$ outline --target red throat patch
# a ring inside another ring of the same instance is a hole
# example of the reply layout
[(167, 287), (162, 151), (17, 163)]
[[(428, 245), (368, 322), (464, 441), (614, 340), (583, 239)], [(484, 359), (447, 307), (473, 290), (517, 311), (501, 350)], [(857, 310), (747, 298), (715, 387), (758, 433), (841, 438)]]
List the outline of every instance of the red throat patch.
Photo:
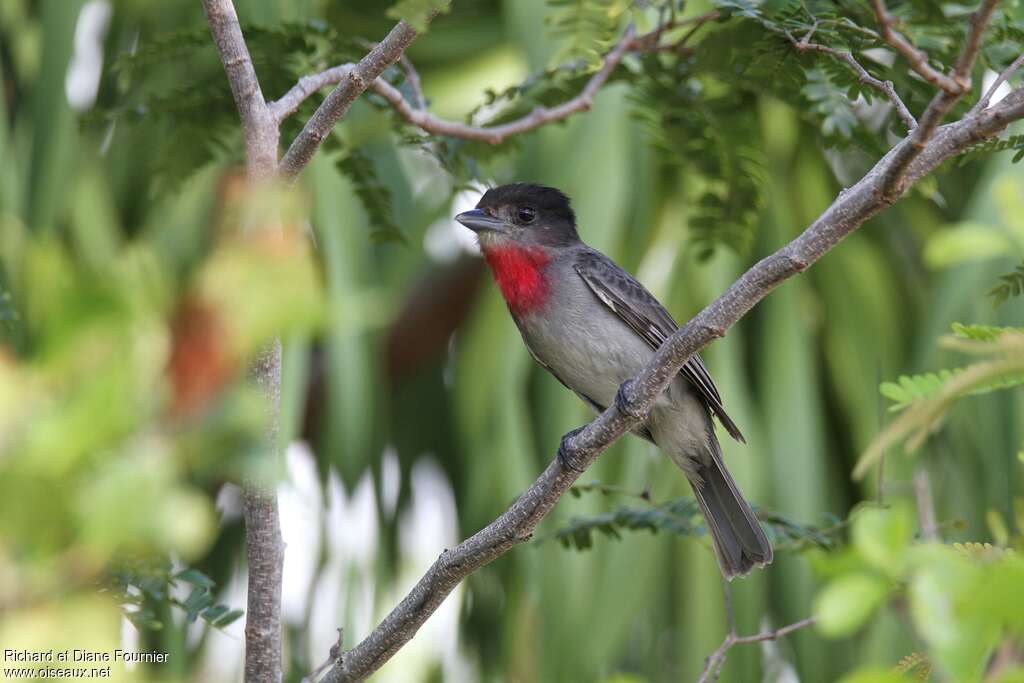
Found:
[(547, 300), (549, 293), (549, 286), (543, 269), (551, 259), (543, 249), (515, 246), (484, 248), (484, 255), (493, 272), (496, 281), (511, 311), (518, 315), (526, 314), (542, 306)]

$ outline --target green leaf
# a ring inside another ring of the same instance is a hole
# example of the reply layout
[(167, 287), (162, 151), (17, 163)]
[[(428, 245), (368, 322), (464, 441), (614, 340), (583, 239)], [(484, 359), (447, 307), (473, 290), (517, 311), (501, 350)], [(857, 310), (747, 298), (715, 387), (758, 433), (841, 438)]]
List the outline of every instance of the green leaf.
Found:
[(916, 559), (918, 568), (910, 584), (910, 613), (916, 628), (934, 653), (936, 663), (950, 675), (953, 680), (978, 680), (989, 654), (998, 642), (1001, 628), (1000, 622), (977, 608), (979, 596), (985, 595), (988, 590), (986, 573), (971, 560), (949, 547), (922, 548)]
[(600, 65), (604, 55), (615, 39), (624, 15), (629, 11), (633, 3), (628, 0), (549, 0), (548, 4), (556, 10), (548, 16), (547, 20), (552, 29), (553, 38), (562, 41), (561, 48), (556, 52), (552, 60), (553, 65), (581, 60), (591, 67), (595, 68)]
[[(151, 189), (163, 196), (179, 191), (196, 172), (212, 164), (242, 160), (243, 143), (238, 116), (229, 87), (208, 29), (204, 25), (196, 28), (153, 35), (141, 30), (137, 49), (117, 55), (105, 70), (102, 91), (110, 91), (110, 97), (101, 99), (96, 109), (85, 120), (86, 127), (99, 131), (110, 130), (114, 145), (133, 145), (139, 139), (156, 141), (151, 154)], [(353, 37), (343, 36), (323, 21), (281, 23), (272, 27), (244, 25), (242, 29), (263, 89), (266, 93), (285, 93), (300, 77), (322, 70), (325, 65), (355, 61), (367, 52)], [(316, 106), (313, 97), (282, 125), (282, 139), (293, 139)]]
[(228, 611), (214, 621), (211, 625), (217, 628), (223, 628), (237, 620), (244, 615), (244, 611), (239, 609), (238, 609)]
[(904, 506), (887, 509), (874, 507), (862, 509), (854, 517), (852, 532), (852, 541), (856, 550), (869, 564), (890, 575), (898, 575), (904, 566), (906, 551), (913, 536), (914, 530), (913, 519), (908, 508)]
[(830, 582), (815, 599), (814, 612), (817, 619), (817, 627), (824, 635), (834, 638), (846, 637), (859, 630), (874, 613), (887, 594), (887, 582), (874, 574), (856, 573), (842, 576)]
[[(686, 219), (698, 257), (709, 258), (717, 246), (724, 245), (743, 255), (750, 250), (766, 202), (767, 156), (760, 134), (761, 125), (756, 108), (758, 93), (751, 88), (717, 88), (718, 74), (702, 74), (695, 65), (702, 65), (705, 54), (699, 53), (694, 60), (647, 55), (641, 58), (642, 70), (631, 79), (636, 116), (644, 125), (653, 145), (669, 167), (676, 168), (689, 179), (688, 213)], [(726, 35), (714, 41), (717, 45), (753, 37)], [(731, 74), (738, 68), (734, 63), (721, 66)], [(729, 63), (733, 55), (719, 57)]]
[(1003, 151), (1012, 150), (1016, 152), (1012, 158), (1012, 163), (1018, 163), (1024, 156), (1024, 134), (1015, 134), (1003, 139), (994, 139), (985, 141), (971, 147), (959, 157), (957, 164), (961, 166), (992, 154)]
[(365, 153), (357, 149), (349, 149), (336, 163), (337, 169), (352, 181), (355, 191), (374, 226), (371, 236), (375, 242), (399, 241), (405, 243), (405, 236), (394, 220), (392, 210), (392, 199), (390, 191), (380, 180), (372, 161)]
[(903, 657), (896, 665), (893, 670), (905, 677), (909, 674), (914, 674), (916, 679), (920, 681), (927, 681), (930, 676), (933, 666), (925, 653), (919, 652), (914, 652)]
[(1012, 272), (1000, 276), (998, 284), (988, 292), (988, 296), (992, 297), (994, 301), (994, 306), (998, 307), (1007, 301), (1010, 297), (1020, 297), (1024, 291), (1024, 262), (1015, 268)]
[(228, 607), (224, 605), (214, 605), (203, 610), (200, 615), (204, 620), (210, 623), (215, 622), (229, 611)]
[[(896, 383), (884, 382), (879, 387), (880, 393), (894, 402), (889, 410), (894, 411), (903, 410), (916, 402), (934, 399), (941, 393), (946, 385), (964, 372), (965, 368), (942, 369), (936, 373), (924, 373), (910, 376), (902, 375)], [(976, 395), (988, 393), (994, 390), (1012, 388), (1024, 384), (1024, 373), (1011, 373), (999, 376), (973, 387), (961, 395)], [(973, 330), (969, 332), (965, 329), (965, 333), (986, 334), (982, 330)], [(1004, 331), (1013, 328), (1003, 328)]]
[(986, 511), (986, 523), (994, 541), (998, 546), (1006, 546), (1009, 541), (1009, 531), (1004, 517), (998, 510), (991, 508)]
[(958, 337), (975, 341), (987, 342), (994, 341), (1000, 337), (1004, 332), (1024, 333), (1024, 327), (988, 326), (990, 325), (967, 325), (955, 322), (951, 327), (954, 334)]
[(181, 608), (186, 612), (186, 617), (189, 622), (194, 622), (202, 611), (213, 604), (214, 598), (208, 589), (201, 587), (195, 587), (190, 593), (186, 600), (180, 603)]
[(961, 223), (954, 227), (942, 230), (934, 234), (925, 244), (924, 257), (926, 264), (933, 269), (940, 269), (963, 263), (1001, 257), (1005, 256), (1012, 248), (1012, 243), (1006, 235), (989, 225), (978, 223)]
[(884, 669), (861, 669), (840, 679), (838, 683), (907, 683), (907, 679), (892, 670)]
[(882, 383), (879, 388), (881, 394), (895, 403), (889, 410), (899, 410), (918, 400), (931, 398), (938, 394), (944, 384), (954, 377), (961, 369), (948, 370), (944, 369), (936, 373), (925, 373), (911, 376), (901, 375), (897, 383), (889, 382)]
[(214, 589), (215, 583), (210, 578), (200, 571), (193, 568), (189, 568), (176, 574), (174, 578), (191, 584), (194, 586), (210, 589)]
[(683, 537), (706, 534), (706, 528), (703, 524), (696, 501), (690, 498), (685, 498), (662, 505), (645, 508), (623, 506), (611, 512), (592, 516), (572, 518), (569, 524), (555, 532), (554, 537), (560, 541), (564, 547), (585, 550), (593, 546), (593, 533), (599, 533), (616, 540), (621, 538), (621, 531), (630, 530), (645, 530), (655, 533), (661, 529)]
[(1018, 634), (1024, 633), (1024, 593), (1019, 589), (1024, 583), (1024, 556), (1015, 551), (1004, 551), (988, 566), (984, 598), (978, 606), (979, 612), (999, 619), (1004, 623), (1006, 628)]
[(811, 105), (811, 110), (821, 117), (821, 132), (826, 139), (850, 139), (854, 128), (859, 125), (859, 120), (853, 110), (851, 101), (842, 87), (837, 86), (824, 69), (810, 69), (806, 71), (807, 82), (802, 91)]
[[(557, 530), (553, 535), (566, 548), (585, 550), (593, 547), (593, 534), (598, 533), (615, 540), (621, 539), (621, 532), (643, 530), (652, 532), (665, 531), (680, 537), (705, 536), (707, 528), (696, 502), (693, 498), (685, 497), (663, 503), (647, 502), (646, 507), (632, 506), (621, 506), (610, 512), (595, 515), (573, 517), (567, 525)], [(828, 550), (835, 548), (835, 540), (828, 535), (842, 527), (842, 522), (831, 518), (822, 527), (803, 524), (779, 512), (756, 510), (756, 514), (776, 550), (802, 550), (808, 547), (817, 547)], [(607, 496), (617, 494), (646, 499), (646, 494), (631, 493), (618, 487), (596, 481), (573, 486), (570, 490), (571, 495), (578, 498), (584, 493), (597, 492)]]

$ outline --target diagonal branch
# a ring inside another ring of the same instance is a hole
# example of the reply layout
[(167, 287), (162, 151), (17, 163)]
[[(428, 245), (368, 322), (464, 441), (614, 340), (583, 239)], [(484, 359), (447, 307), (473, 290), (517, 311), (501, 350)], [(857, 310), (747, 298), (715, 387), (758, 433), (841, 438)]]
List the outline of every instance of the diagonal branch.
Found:
[(987, 108), (992, 98), (1000, 87), (1010, 79), (1024, 64), (1024, 53), (1015, 59), (1007, 68), (1002, 71), (972, 109), (970, 113), (974, 114)]
[[(651, 407), (689, 358), (725, 332), (780, 284), (809, 267), (887, 205), (880, 192), (894, 160), (913, 142), (910, 136), (899, 143), (856, 184), (840, 193), (828, 209), (796, 239), (754, 265), (713, 302), (667, 340), (638, 376), (622, 386), (623, 407), (612, 406), (584, 427), (563, 437), (562, 451), (567, 461), (582, 471), (617, 439), (641, 423)], [(329, 683), (348, 683), (366, 679), (411, 638), (461, 580), (530, 537), (536, 527), (573, 483), (579, 473), (563, 466), (557, 457), (530, 487), (498, 519), (450, 550), (443, 552), (403, 600), (360, 644), (345, 653), (323, 680)], [(933, 171), (939, 164), (1005, 129), (1009, 123), (1024, 117), (1024, 90), (1018, 90), (989, 109), (940, 128), (906, 169), (907, 187)], [(736, 639), (738, 643), (770, 639), (760, 634)], [(781, 635), (805, 624), (798, 623), (779, 630)]]
[(348, 71), (345, 77), (323, 102), (288, 149), (279, 166), (279, 173), (284, 179), (293, 180), (309, 162), (323, 141), (356, 100), (380, 75), (387, 68), (398, 61), (418, 34), (407, 22), (401, 20), (381, 42), (376, 45), (352, 68)]
[(858, 75), (860, 83), (867, 85), (881, 92), (891, 101), (900, 117), (907, 126), (908, 131), (917, 127), (917, 122), (905, 104), (896, 92), (892, 81), (882, 81), (872, 76), (856, 59), (851, 52), (834, 49), (821, 44), (808, 42), (813, 32), (798, 40), (787, 30), (785, 35), (799, 52), (813, 51), (829, 55), (837, 60), (847, 63)]
[(496, 146), (509, 137), (530, 131), (547, 124), (567, 118), (573, 114), (589, 110), (597, 93), (605, 83), (633, 45), (635, 30), (630, 26), (621, 40), (605, 57), (601, 68), (588, 81), (578, 95), (552, 108), (538, 107), (519, 119), (502, 125), (490, 127), (480, 127), (439, 119), (422, 110), (411, 108), (398, 91), (391, 88), (392, 93), (381, 93), (404, 119), (426, 132), (482, 141)]
[(972, 88), (971, 73), (982, 47), (984, 35), (988, 28), (1000, 0), (982, 0), (980, 6), (971, 16), (969, 22), (970, 24), (964, 45), (953, 71), (952, 78), (960, 85), (963, 95)]
[[(552, 108), (538, 107), (519, 119), (497, 126), (477, 126), (457, 121), (447, 120), (430, 114), (426, 109), (417, 73), (406, 59), (402, 64), (415, 99), (413, 104), (409, 103), (398, 89), (382, 78), (376, 78), (367, 87), (388, 102), (404, 120), (427, 133), (483, 142), (494, 145), (500, 144), (509, 138), (567, 118), (574, 114), (589, 110), (597, 93), (605, 84), (628, 52), (654, 51), (663, 48), (659, 40), (668, 31), (690, 25), (691, 29), (676, 45), (685, 43), (695, 30), (709, 22), (718, 20), (721, 15), (717, 10), (696, 16), (668, 22), (638, 37), (630, 26), (621, 40), (605, 55), (601, 69), (594, 73), (578, 95)], [(342, 64), (318, 73), (305, 76), (282, 97), (269, 105), (277, 121), (281, 121), (295, 112), (304, 100), (326, 86), (342, 83), (357, 66), (352, 64)]]
[[(983, 36), (1000, 0), (982, 0), (977, 10), (972, 14), (966, 41), (953, 70), (953, 77), (958, 87), (951, 90), (943, 89), (935, 95), (922, 114), (918, 127), (914, 129), (908, 139), (909, 144), (899, 146), (890, 166), (887, 170), (883, 185), (880, 189), (880, 197), (887, 204), (894, 202), (905, 190), (907, 172), (917, 156), (921, 154), (941, 123), (956, 104), (971, 88), (970, 74), (979, 53)], [(879, 5), (883, 0), (872, 0)]]
[[(388, 102), (403, 119), (427, 133), (454, 137), (497, 145), (512, 136), (530, 131), (550, 123), (564, 119), (576, 113), (588, 110), (592, 105), (594, 97), (633, 45), (635, 35), (631, 27), (615, 48), (606, 55), (601, 69), (592, 76), (578, 95), (552, 108), (539, 107), (517, 120), (494, 127), (479, 126), (443, 119), (428, 113), (425, 109), (411, 105), (397, 88), (381, 78), (374, 79), (369, 88)], [(295, 111), (303, 100), (327, 85), (345, 80), (356, 67), (350, 64), (343, 64), (303, 78), (279, 100), (270, 106), (280, 120)]]
[(884, 0), (871, 0), (872, 5), (880, 31), (881, 37), (898, 52), (905, 57), (914, 71), (928, 82), (946, 92), (963, 94), (964, 90), (961, 83), (929, 65), (929, 55), (915, 46), (892, 27), (896, 24), (896, 18), (888, 12)]

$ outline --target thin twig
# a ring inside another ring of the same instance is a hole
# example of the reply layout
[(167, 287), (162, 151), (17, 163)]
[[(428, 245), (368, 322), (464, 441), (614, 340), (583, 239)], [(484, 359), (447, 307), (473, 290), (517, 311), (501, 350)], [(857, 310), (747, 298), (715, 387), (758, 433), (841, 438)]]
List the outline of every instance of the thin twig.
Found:
[(815, 617), (809, 617), (782, 627), (747, 636), (737, 636), (732, 604), (731, 588), (727, 582), (723, 582), (723, 602), (727, 620), (728, 632), (719, 647), (706, 659), (704, 668), (696, 683), (709, 683), (718, 680), (729, 650), (736, 645), (748, 644), (776, 640), (815, 623)]
[(987, 108), (992, 98), (1000, 87), (1010, 79), (1024, 64), (1024, 53), (1015, 59), (1013, 63), (1001, 72), (993, 82), (988, 89), (971, 110), (971, 114), (975, 114)]
[[(713, 340), (720, 337), (778, 285), (806, 269), (889, 204), (879, 198), (891, 158), (912, 142), (905, 138), (856, 184), (841, 193), (826, 211), (796, 239), (754, 265), (713, 302), (664, 342), (648, 364), (623, 393), (623, 409), (614, 404), (579, 431), (565, 437), (563, 451), (568, 459), (584, 469), (590, 466), (613, 442), (637, 426), (689, 358)], [(416, 632), (458, 584), (470, 574), (531, 537), (532, 532), (574, 482), (579, 473), (564, 468), (556, 457), (534, 482), (502, 515), (455, 547), (442, 553), (406, 596), (365, 639), (347, 653), (325, 676), (326, 683), (347, 683), (364, 680), (393, 656)], [(1008, 124), (1024, 117), (1024, 89), (1016, 91), (982, 113), (939, 127), (929, 144), (909, 163), (904, 188), (928, 175), (943, 162), (1005, 129)], [(799, 622), (771, 632), (736, 639), (740, 643), (776, 638), (808, 624)]]
[(351, 69), (322, 103), (287, 150), (279, 165), (279, 174), (287, 180), (293, 180), (309, 162), (324, 140), (331, 132), (337, 123), (347, 112), (355, 101), (380, 75), (384, 70), (399, 60), (402, 55), (418, 34), (407, 22), (401, 20), (383, 40), (379, 43)]
[(961, 83), (938, 70), (930, 66), (927, 53), (917, 48), (893, 28), (896, 22), (896, 18), (888, 12), (884, 0), (872, 0), (872, 5), (880, 31), (881, 38), (906, 58), (913, 70), (928, 82), (946, 92), (953, 94), (961, 94), (965, 91)]
[[(596, 94), (628, 51), (632, 43), (633, 32), (631, 27), (625, 36), (605, 58), (602, 68), (592, 76), (577, 96), (552, 108), (538, 107), (519, 119), (499, 126), (483, 127), (438, 118), (421, 109), (413, 107), (404, 97), (400, 91), (385, 80), (378, 78), (369, 85), (372, 90), (391, 104), (395, 111), (409, 123), (428, 133), (481, 141), (494, 145), (499, 144), (509, 137), (529, 131), (589, 109)], [(283, 97), (272, 105), (280, 119), (292, 113), (300, 102), (321, 87), (328, 84), (345, 80), (355, 67), (351, 65), (341, 65), (315, 75), (305, 77)]]
[(919, 522), (923, 539), (929, 542), (935, 542), (939, 540), (938, 528), (937, 524), (930, 480), (926, 470), (921, 466), (914, 470), (913, 479), (913, 488), (918, 512)]
[[(721, 18), (717, 10), (697, 16), (668, 22), (638, 37), (631, 27), (605, 57), (601, 69), (592, 76), (578, 95), (552, 108), (538, 107), (519, 119), (497, 126), (477, 126), (434, 116), (427, 111), (415, 70), (409, 64), (405, 74), (414, 92), (414, 103), (410, 104), (398, 89), (382, 78), (377, 78), (370, 83), (369, 89), (389, 103), (399, 115), (409, 123), (427, 133), (483, 142), (494, 145), (500, 144), (510, 137), (527, 132), (589, 109), (597, 92), (606, 82), (626, 54), (630, 52), (656, 51), (666, 47), (673, 49), (682, 44), (701, 26)], [(302, 78), (280, 99), (270, 104), (276, 120), (281, 121), (294, 113), (303, 101), (324, 87), (341, 83), (357, 65), (342, 64)], [(659, 41), (664, 32), (685, 26), (693, 27), (677, 44), (661, 45)]]
[(677, 26), (685, 25), (685, 23), (689, 23), (693, 24), (689, 31), (682, 36), (678, 42), (679, 46), (685, 46), (693, 35), (703, 26), (707, 23), (714, 21), (718, 21), (721, 17), (721, 13), (717, 10), (713, 10), (702, 15), (685, 20), (682, 22), (677, 22)]
[(424, 94), (419, 73), (407, 55), (403, 53), (400, 59), (400, 64), (405, 75), (406, 81), (408, 83), (413, 95), (413, 103), (416, 108), (424, 111), (427, 107), (427, 101)]
[[(317, 73), (304, 76), (279, 99), (268, 104), (278, 124), (282, 122), (297, 111), (302, 103), (318, 91), (328, 86), (337, 86), (355, 66), (353, 62), (332, 67)], [(379, 83), (381, 79), (376, 79), (373, 84)]]
[(981, 0), (979, 7), (971, 16), (969, 20), (970, 26), (967, 33), (964, 46), (954, 67), (952, 77), (961, 89), (960, 94), (966, 94), (972, 87), (972, 80), (971, 75), (974, 65), (982, 47), (984, 35), (987, 30), (1000, 0)]
[(338, 637), (335, 643), (330, 650), (327, 659), (301, 680), (301, 683), (315, 683), (325, 671), (337, 662), (340, 658), (344, 635), (344, 628), (338, 628)]
[(720, 646), (707, 658), (704, 670), (696, 683), (707, 683), (718, 680), (723, 665), (728, 651), (736, 645), (749, 644), (777, 640), (794, 632), (813, 625), (817, 620), (813, 617), (809, 617), (785, 626), (775, 629), (748, 636), (738, 636), (733, 633), (727, 635)]
[[(954, 89), (942, 89), (933, 98), (923, 113), (918, 125), (907, 138), (908, 144), (898, 146), (891, 157), (880, 192), (880, 199), (888, 206), (905, 190), (907, 169), (923, 151), (948, 113), (971, 86), (970, 73), (980, 50), (982, 37), (1000, 0), (981, 0), (981, 4), (971, 17), (968, 35), (953, 72), (956, 79)], [(877, 4), (882, 0), (872, 0)]]
[(917, 127), (917, 122), (905, 104), (896, 92), (892, 82), (879, 80), (871, 75), (856, 59), (851, 52), (839, 50), (820, 44), (808, 42), (816, 24), (807, 35), (798, 40), (788, 30), (784, 33), (799, 52), (813, 51), (829, 55), (838, 60), (847, 63), (858, 75), (860, 83), (867, 85), (881, 92), (891, 101), (900, 117), (906, 125), (908, 130), (912, 130)]

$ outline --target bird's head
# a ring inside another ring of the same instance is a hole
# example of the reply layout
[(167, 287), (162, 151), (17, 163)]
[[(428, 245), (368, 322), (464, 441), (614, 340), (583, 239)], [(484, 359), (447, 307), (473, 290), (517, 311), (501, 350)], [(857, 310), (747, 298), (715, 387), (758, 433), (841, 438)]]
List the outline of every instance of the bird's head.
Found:
[(579, 241), (575, 223), (575, 216), (568, 197), (558, 189), (534, 184), (518, 183), (489, 189), (480, 199), (475, 209), (461, 213), (455, 217), (458, 222), (476, 232), (483, 251), (511, 247), (540, 248), (547, 251), (573, 245)]
[(476, 233), (483, 253), (514, 316), (522, 316), (541, 309), (548, 300), (553, 287), (546, 268), (560, 250), (579, 243), (574, 214), (567, 196), (557, 189), (531, 184), (513, 184), (490, 189), (482, 196), (475, 209), (457, 215), (456, 220)]

